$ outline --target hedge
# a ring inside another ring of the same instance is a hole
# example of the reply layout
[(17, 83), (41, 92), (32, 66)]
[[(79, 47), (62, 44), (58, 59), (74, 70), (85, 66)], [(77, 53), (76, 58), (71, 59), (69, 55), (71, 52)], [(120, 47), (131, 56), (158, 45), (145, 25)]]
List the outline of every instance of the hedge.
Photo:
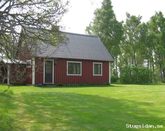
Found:
[(152, 83), (153, 75), (152, 71), (150, 69), (143, 67), (131, 67), (127, 66), (127, 67), (122, 68), (120, 74), (121, 72), (120, 77), (120, 79), (121, 83), (134, 84), (145, 84)]

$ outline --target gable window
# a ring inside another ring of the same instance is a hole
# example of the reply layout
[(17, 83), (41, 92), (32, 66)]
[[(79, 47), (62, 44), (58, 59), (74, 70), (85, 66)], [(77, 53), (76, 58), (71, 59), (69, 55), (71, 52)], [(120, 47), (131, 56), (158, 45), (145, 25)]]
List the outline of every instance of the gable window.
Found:
[(82, 62), (72, 61), (67, 61), (67, 75), (76, 76), (81, 76), (82, 74)]
[(93, 62), (93, 76), (102, 76), (102, 63), (97, 62)]

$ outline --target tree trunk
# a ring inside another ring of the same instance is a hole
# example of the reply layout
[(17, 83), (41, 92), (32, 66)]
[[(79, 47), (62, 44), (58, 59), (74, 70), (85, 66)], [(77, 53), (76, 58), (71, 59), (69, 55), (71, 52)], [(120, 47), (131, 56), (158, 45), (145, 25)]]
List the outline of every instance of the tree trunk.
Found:
[(114, 60), (115, 72), (115, 76), (118, 77), (118, 66), (117, 68), (118, 64), (117, 62), (118, 60), (116, 56)]
[(161, 81), (163, 80), (162, 67), (162, 66), (163, 65), (159, 64), (160, 71), (160, 75)]

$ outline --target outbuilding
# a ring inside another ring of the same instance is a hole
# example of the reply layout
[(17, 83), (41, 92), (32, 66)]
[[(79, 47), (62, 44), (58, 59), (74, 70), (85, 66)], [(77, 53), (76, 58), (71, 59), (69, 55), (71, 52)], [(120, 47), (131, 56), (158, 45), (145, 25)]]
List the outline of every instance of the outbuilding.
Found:
[(28, 76), (26, 82), (28, 84), (110, 84), (111, 82), (111, 63), (113, 62), (113, 58), (99, 38), (99, 37), (91, 35), (86, 35), (71, 33), (64, 33), (66, 38), (67, 38), (65, 42), (61, 43), (56, 46), (50, 45), (51, 44), (41, 42), (38, 48), (36, 49), (31, 62), (31, 66), (28, 66), (27, 73)]

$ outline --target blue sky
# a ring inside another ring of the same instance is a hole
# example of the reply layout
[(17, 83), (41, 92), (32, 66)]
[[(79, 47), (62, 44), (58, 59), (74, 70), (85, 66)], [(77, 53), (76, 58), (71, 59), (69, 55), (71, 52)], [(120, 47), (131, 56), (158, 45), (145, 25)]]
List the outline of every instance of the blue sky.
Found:
[[(79, 33), (84, 34), (86, 25), (87, 27), (94, 17), (94, 15), (93, 14), (95, 9), (101, 7), (101, 4), (102, 0), (69, 0), (70, 3), (68, 7), (68, 12), (64, 15), (60, 24), (63, 28), (62, 30), (69, 32)], [(125, 20), (126, 16), (126, 12), (128, 12), (133, 15), (139, 15), (143, 16), (142, 21), (148, 21), (152, 15), (154, 15), (156, 11), (162, 11), (165, 15), (165, 0), (111, 0), (114, 12), (115, 12), (116, 16), (119, 21)]]

